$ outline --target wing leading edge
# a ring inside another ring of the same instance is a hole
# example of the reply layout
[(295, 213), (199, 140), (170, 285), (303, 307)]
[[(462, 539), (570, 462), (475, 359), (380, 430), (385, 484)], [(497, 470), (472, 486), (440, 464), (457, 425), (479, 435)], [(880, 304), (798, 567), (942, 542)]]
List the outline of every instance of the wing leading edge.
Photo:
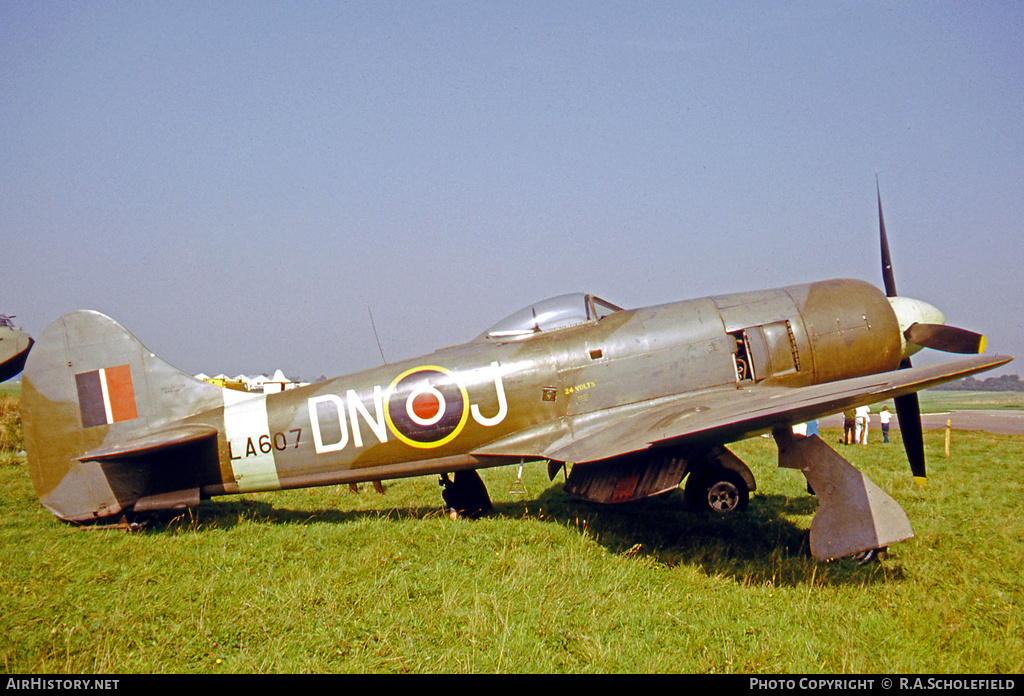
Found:
[(673, 396), (600, 412), (571, 417), (518, 432), (472, 452), (475, 456), (514, 456), (574, 462), (597, 461), (660, 446), (697, 443), (728, 443), (781, 426), (791, 426), (859, 406), (872, 404), (998, 367), (1013, 359), (1007, 356), (979, 356), (930, 366), (917, 367), (805, 387), (756, 386)]

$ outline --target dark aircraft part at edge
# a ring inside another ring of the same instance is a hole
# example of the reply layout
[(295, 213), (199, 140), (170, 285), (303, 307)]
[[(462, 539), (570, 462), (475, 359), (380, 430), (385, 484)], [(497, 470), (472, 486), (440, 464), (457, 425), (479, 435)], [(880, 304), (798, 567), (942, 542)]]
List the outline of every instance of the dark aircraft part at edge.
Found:
[(9, 316), (0, 314), (0, 383), (15, 376), (23, 370), (34, 341), (28, 334), (15, 328)]

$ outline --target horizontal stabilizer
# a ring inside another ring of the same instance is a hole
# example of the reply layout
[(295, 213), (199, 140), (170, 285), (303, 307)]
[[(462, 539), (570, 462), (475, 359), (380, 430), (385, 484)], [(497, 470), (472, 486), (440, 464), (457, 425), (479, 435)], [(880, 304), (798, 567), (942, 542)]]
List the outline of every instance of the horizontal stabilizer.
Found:
[(216, 438), (218, 434), (217, 429), (206, 425), (181, 425), (146, 433), (139, 437), (107, 447), (86, 452), (75, 458), (80, 461), (99, 461), (128, 458), (154, 454), (160, 450), (191, 444), (207, 438)]

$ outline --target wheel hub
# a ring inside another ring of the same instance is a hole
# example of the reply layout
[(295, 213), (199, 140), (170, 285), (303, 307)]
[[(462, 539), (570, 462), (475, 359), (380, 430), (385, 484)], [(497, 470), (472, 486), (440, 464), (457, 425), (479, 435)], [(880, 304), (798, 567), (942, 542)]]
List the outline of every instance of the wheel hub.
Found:
[(740, 500), (740, 494), (736, 486), (732, 483), (728, 481), (719, 481), (709, 488), (708, 493), (708, 505), (715, 511), (721, 513), (729, 512), (737, 508)]

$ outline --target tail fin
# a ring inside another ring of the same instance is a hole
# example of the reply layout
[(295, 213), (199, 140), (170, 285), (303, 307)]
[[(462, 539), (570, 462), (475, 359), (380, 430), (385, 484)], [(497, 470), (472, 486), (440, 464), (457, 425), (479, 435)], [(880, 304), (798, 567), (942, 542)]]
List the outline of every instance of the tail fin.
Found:
[[(217, 465), (217, 428), (187, 420), (192, 416), (224, 405), (222, 389), (183, 373), (155, 356), (118, 323), (98, 312), (80, 311), (65, 315), (49, 326), (38, 338), (27, 361), (22, 380), (22, 418), (26, 449), (33, 482), (42, 504), (63, 520), (82, 521), (115, 515), (127, 509), (144, 507), (147, 499), (165, 500), (188, 489), (198, 502), (199, 467)], [(153, 453), (179, 447), (197, 448), (187, 456), (154, 460)], [(145, 466), (139, 466), (138, 456), (148, 454)]]

